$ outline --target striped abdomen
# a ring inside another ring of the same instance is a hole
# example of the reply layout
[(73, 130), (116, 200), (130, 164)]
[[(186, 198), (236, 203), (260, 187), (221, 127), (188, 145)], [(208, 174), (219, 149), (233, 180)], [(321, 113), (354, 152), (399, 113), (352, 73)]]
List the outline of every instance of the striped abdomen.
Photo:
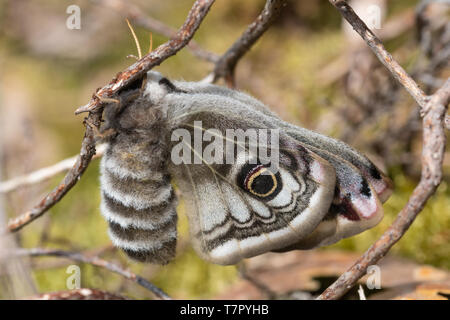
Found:
[(177, 233), (176, 228), (177, 220), (175, 195), (168, 175), (165, 170), (165, 158), (161, 150), (149, 148), (143, 144), (113, 144), (109, 146), (102, 160), (101, 167), (101, 188), (102, 192), (101, 211), (109, 224), (109, 235), (115, 246), (120, 248), (126, 252), (128, 256), (138, 261), (165, 264), (169, 262), (175, 255)]

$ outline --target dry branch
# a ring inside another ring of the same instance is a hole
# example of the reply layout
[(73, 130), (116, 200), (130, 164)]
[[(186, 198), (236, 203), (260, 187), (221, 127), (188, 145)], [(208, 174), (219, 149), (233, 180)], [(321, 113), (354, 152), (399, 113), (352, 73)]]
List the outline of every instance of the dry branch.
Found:
[[(391, 18), (384, 23), (383, 24), (383, 29), (377, 30), (378, 38), (384, 41), (396, 38), (414, 26), (415, 20), (414, 10), (411, 9), (401, 13)], [(343, 53), (326, 65), (320, 70), (318, 70), (318, 80), (325, 85), (329, 85), (341, 78), (348, 73), (350, 67), (347, 55), (348, 51)]]
[(184, 24), (178, 31), (174, 37), (151, 52), (122, 72), (118, 73), (109, 84), (97, 90), (95, 94), (87, 105), (81, 107), (76, 110), (76, 114), (87, 112), (92, 112), (98, 109), (101, 109), (102, 103), (98, 97), (106, 98), (110, 98), (121, 89), (141, 77), (152, 68), (160, 64), (166, 59), (175, 54), (189, 43), (198, 28), (208, 12), (215, 0), (197, 0), (190, 11)]
[[(7, 228), (11, 233), (19, 230), (26, 225), (42, 215), (61, 199), (78, 181), (88, 166), (92, 158), (96, 152), (95, 147), (95, 141), (93, 129), (87, 125), (84, 137), (82, 141), (81, 150), (75, 162), (75, 164), (69, 171), (63, 179), (61, 183), (42, 199), (35, 207), (21, 215), (9, 221)], [(87, 119), (92, 123), (98, 126), (100, 125), (101, 115), (101, 110), (90, 113)]]
[[(22, 187), (28, 186), (42, 182), (51, 178), (58, 174), (66, 171), (73, 167), (77, 159), (77, 156), (73, 156), (50, 166), (46, 167), (40, 169), (27, 174), (4, 181), (0, 181), (0, 193), (8, 193), (18, 189)], [(101, 157), (105, 151), (106, 145), (100, 145), (96, 147), (96, 152), (92, 159)]]
[(275, 292), (266, 285), (259, 280), (250, 275), (248, 271), (244, 261), (238, 265), (238, 270), (240, 277), (247, 281), (255, 287), (266, 297), (270, 300), (275, 300), (278, 296), (276, 292)]
[[(177, 30), (169, 26), (158, 20), (143, 13), (141, 9), (133, 4), (122, 0), (93, 0), (94, 2), (114, 10), (123, 16), (127, 18), (139, 26), (162, 35), (170, 39), (176, 36)], [(200, 47), (198, 43), (192, 40), (187, 44), (187, 48), (197, 57), (213, 63), (217, 61), (219, 57), (215, 54)]]
[[(215, 0), (197, 0), (190, 11), (185, 22), (176, 34), (174, 38), (163, 44), (150, 53), (145, 56), (124, 71), (119, 73), (109, 84), (97, 90), (88, 104), (82, 107), (77, 109), (76, 113), (89, 112), (88, 116), (85, 120), (99, 128), (102, 115), (103, 106), (98, 96), (105, 98), (110, 97), (115, 93), (130, 83), (142, 76), (149, 70), (171, 56), (176, 54), (180, 50), (187, 45), (205, 17)], [(83, 139), (80, 153), (75, 164), (66, 175), (62, 182), (33, 208), (16, 218), (9, 221), (7, 229), (11, 232), (17, 231), (43, 214), (62, 198), (77, 182), (88, 166), (95, 152), (95, 148), (94, 129), (88, 125)]]
[(403, 236), (425, 205), (428, 199), (432, 196), (442, 180), (442, 166), (446, 141), (444, 120), (450, 99), (450, 79), (432, 96), (426, 96), (411, 77), (401, 67), (384, 48), (380, 40), (373, 34), (345, 1), (340, 1), (329, 0), (333, 4), (366, 42), (380, 60), (392, 74), (417, 102), (421, 108), (421, 113), (423, 117), (423, 143), (421, 179), (404, 208), (399, 213), (396, 219), (384, 234), (334, 283), (320, 295), (317, 299), (337, 299), (343, 296), (366, 272), (368, 266), (374, 264), (385, 255), (396, 242)]
[(394, 59), (390, 53), (385, 49), (383, 44), (358, 16), (348, 4), (343, 0), (329, 0), (339, 11), (343, 17), (347, 20), (356, 32), (357, 32), (373, 51), (380, 61), (391, 73), (394, 77), (410, 94), (414, 98), (421, 108), (424, 108), (428, 100), (427, 97), (419, 86)]
[(282, 7), (286, 5), (286, 0), (267, 0), (263, 10), (253, 23), (249, 25), (239, 39), (235, 41), (231, 47), (222, 55), (216, 63), (212, 76), (212, 82), (216, 82), (220, 78), (224, 78), (227, 83), (230, 87), (234, 87), (235, 83), (234, 74), (235, 68), (238, 62), (242, 57), (256, 42), (262, 35), (272, 24), (280, 14)]
[(442, 88), (435, 93), (425, 107), (425, 115), (423, 119), (423, 141), (422, 164), (422, 175), (419, 183), (404, 208), (402, 209), (393, 223), (383, 235), (365, 252), (363, 256), (334, 283), (319, 296), (319, 299), (337, 299), (343, 295), (366, 273), (367, 267), (374, 264), (386, 254), (389, 250), (404, 234), (425, 205), (428, 199), (432, 196), (442, 180), (442, 164), (444, 156), (445, 138), (446, 140), (443, 121), (450, 99), (450, 78)]
[(6, 256), (12, 257), (29, 256), (34, 257), (51, 256), (65, 258), (75, 261), (89, 264), (106, 269), (110, 271), (118, 274), (129, 280), (134, 282), (152, 292), (157, 297), (164, 300), (169, 300), (171, 299), (166, 293), (142, 277), (122, 268), (115, 264), (109, 262), (96, 256), (89, 256), (76, 252), (71, 252), (62, 250), (58, 250), (41, 248), (34, 248), (30, 249), (18, 249), (12, 252), (6, 254)]

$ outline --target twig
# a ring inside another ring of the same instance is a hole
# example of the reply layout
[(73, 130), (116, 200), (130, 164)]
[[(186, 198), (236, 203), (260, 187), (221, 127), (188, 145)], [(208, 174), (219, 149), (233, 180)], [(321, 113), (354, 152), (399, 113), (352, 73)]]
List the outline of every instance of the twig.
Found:
[(352, 25), (353, 29), (357, 32), (373, 51), (383, 65), (389, 70), (396, 80), (402, 84), (405, 88), (416, 101), (422, 109), (424, 108), (428, 100), (428, 98), (417, 84), (395, 60), (392, 56), (384, 47), (382, 43), (375, 35), (358, 16), (348, 4), (343, 0), (329, 0), (340, 12), (343, 17)]
[[(174, 38), (163, 44), (116, 76), (109, 84), (97, 90), (88, 104), (76, 110), (76, 114), (84, 112), (89, 112), (88, 116), (85, 120), (99, 128), (103, 109), (103, 105), (98, 96), (105, 98), (111, 97), (115, 93), (128, 84), (142, 76), (153, 67), (159, 64), (182, 49), (190, 40), (208, 12), (215, 0), (197, 0), (190, 11), (184, 24), (179, 30)], [(83, 139), (80, 153), (74, 165), (66, 175), (62, 182), (39, 203), (39, 204), (29, 211), (10, 221), (7, 228), (11, 232), (17, 231), (43, 214), (62, 198), (77, 182), (88, 166), (95, 152), (95, 148), (94, 129), (88, 125)]]
[(95, 256), (87, 256), (77, 252), (72, 252), (61, 250), (38, 248), (33, 248), (31, 249), (18, 249), (6, 254), (6, 256), (16, 256), (14, 257), (27, 256), (35, 257), (44, 256), (52, 256), (66, 258), (75, 261), (89, 264), (106, 269), (110, 271), (118, 274), (134, 282), (150, 291), (159, 298), (165, 300), (172, 300), (166, 293), (142, 277), (122, 268), (122, 267)]
[(174, 37), (151, 52), (122, 72), (118, 73), (109, 84), (99, 89), (88, 104), (79, 108), (74, 112), (78, 114), (86, 112), (91, 112), (102, 108), (102, 103), (98, 97), (109, 98), (121, 89), (125, 87), (129, 84), (143, 76), (148, 70), (160, 64), (165, 60), (175, 54), (189, 43), (198, 28), (208, 12), (215, 0), (197, 0), (190, 11), (184, 24), (178, 31)]
[(400, 212), (394, 222), (382, 236), (335, 282), (320, 295), (317, 299), (337, 299), (343, 296), (365, 273), (368, 266), (374, 264), (385, 255), (396, 242), (403, 236), (425, 205), (428, 199), (432, 196), (442, 180), (442, 166), (446, 139), (444, 127), (444, 120), (447, 108), (450, 101), (450, 77), (446, 82), (433, 96), (427, 97), (418, 86), (405, 72), (385, 49), (381, 43), (353, 11), (344, 0), (339, 1), (329, 0), (338, 9), (344, 17), (362, 37), (375, 53), (380, 60), (413, 97), (421, 107), (421, 113), (423, 117), (423, 142), (421, 178), (404, 208)]
[[(176, 37), (177, 30), (147, 15), (143, 14), (141, 9), (128, 1), (128, 2), (121, 0), (91, 0), (94, 2), (114, 10), (129, 19), (135, 24), (149, 30), (160, 34), (168, 38)], [(200, 47), (198, 43), (193, 40), (192, 39), (186, 47), (197, 57), (204, 60), (215, 63), (219, 57), (215, 54)]]
[(431, 4), (431, 0), (421, 0), (416, 7), (416, 14), (415, 12), (416, 17), (417, 31), (417, 37), (420, 44), (423, 52), (427, 55), (431, 54), (432, 44), (432, 33), (430, 27), (430, 22), (426, 15), (426, 11), (427, 7)]
[(249, 274), (246, 266), (244, 261), (240, 262), (237, 267), (240, 276), (254, 286), (264, 294), (269, 300), (273, 300), (277, 298), (277, 294), (271, 289), (266, 285)]
[(213, 72), (213, 76), (208, 78), (215, 82), (220, 78), (224, 78), (227, 83), (230, 87), (234, 87), (235, 83), (234, 74), (235, 68), (238, 62), (241, 58), (256, 42), (262, 35), (267, 30), (280, 14), (282, 7), (286, 4), (286, 0), (267, 0), (263, 10), (253, 23), (249, 25), (239, 39), (235, 41), (231, 47), (220, 57), (216, 64)]
[[(78, 181), (86, 169), (96, 151), (95, 148), (95, 141), (93, 129), (87, 125), (80, 152), (73, 167), (68, 172), (60, 184), (56, 187), (48, 194), (34, 207), (30, 210), (15, 218), (10, 220), (8, 223), (7, 230), (14, 232), (19, 230), (26, 225), (42, 215), (61, 199)], [(101, 117), (101, 110), (97, 110), (96, 112), (91, 112), (86, 119), (98, 126), (100, 125)], [(7, 231), (6, 230), (2, 230), (1, 234)]]
[[(50, 166), (42, 168), (33, 172), (17, 177), (4, 181), (0, 182), (0, 193), (8, 193), (17, 189), (23, 187), (39, 183), (53, 177), (58, 174), (66, 171), (73, 167), (76, 161), (77, 156), (73, 156)], [(93, 159), (98, 158), (102, 156), (105, 150), (106, 145), (101, 145), (96, 148), (96, 153), (93, 157)]]
[[(377, 30), (378, 38), (384, 41), (396, 38), (414, 26), (414, 12), (412, 9), (406, 11), (391, 18), (384, 23), (383, 24), (383, 29)], [(329, 85), (342, 78), (346, 74), (348, 73), (350, 67), (346, 51), (337, 57), (318, 71), (318, 81), (324, 85)]]
[(408, 202), (398, 215), (396, 219), (384, 234), (365, 252), (363, 256), (334, 283), (321, 294), (317, 299), (337, 299), (346, 293), (356, 282), (360, 278), (364, 275), (368, 266), (374, 264), (386, 254), (389, 250), (404, 234), (425, 205), (428, 199), (432, 196), (442, 180), (442, 164), (444, 155), (445, 139), (445, 134), (443, 122), (448, 103), (450, 102), (450, 79), (448, 79), (444, 86), (435, 93), (425, 107), (425, 115), (423, 119), (423, 140), (422, 163), (422, 173), (420, 181), (414, 190)]

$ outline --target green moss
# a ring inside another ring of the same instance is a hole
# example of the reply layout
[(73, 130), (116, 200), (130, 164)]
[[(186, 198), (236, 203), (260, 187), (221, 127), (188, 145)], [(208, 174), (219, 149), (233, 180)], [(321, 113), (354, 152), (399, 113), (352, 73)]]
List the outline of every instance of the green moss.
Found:
[(237, 277), (236, 266), (221, 266), (210, 264), (200, 259), (190, 247), (172, 263), (162, 269), (153, 281), (157, 284), (166, 289), (168, 293), (178, 298), (207, 298), (222, 291), (228, 286), (232, 284)]

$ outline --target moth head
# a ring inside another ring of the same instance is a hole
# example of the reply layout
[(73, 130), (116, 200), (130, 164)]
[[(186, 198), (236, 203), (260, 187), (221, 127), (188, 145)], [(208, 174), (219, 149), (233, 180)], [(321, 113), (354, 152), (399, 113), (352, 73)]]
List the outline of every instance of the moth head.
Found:
[(161, 103), (162, 99), (169, 93), (178, 89), (166, 78), (157, 72), (150, 71), (144, 76), (136, 80), (118, 92), (112, 100), (116, 100), (105, 107), (105, 117), (106, 123), (104, 129), (112, 128), (119, 132), (128, 133), (144, 133), (155, 128), (161, 126), (164, 115), (164, 109)]

